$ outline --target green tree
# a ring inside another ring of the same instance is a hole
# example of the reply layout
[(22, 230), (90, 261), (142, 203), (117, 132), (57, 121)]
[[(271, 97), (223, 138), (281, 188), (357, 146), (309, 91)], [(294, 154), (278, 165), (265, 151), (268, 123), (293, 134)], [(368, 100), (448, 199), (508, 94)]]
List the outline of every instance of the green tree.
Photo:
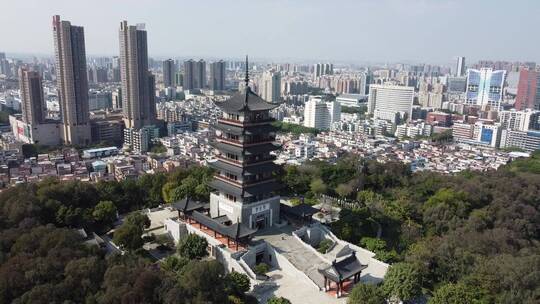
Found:
[(152, 208), (157, 206), (163, 202), (162, 189), (166, 182), (167, 178), (165, 174), (161, 173), (155, 174), (144, 174), (136, 181), (141, 190), (143, 194), (143, 202), (145, 207)]
[(362, 246), (376, 254), (376, 258), (385, 262), (391, 262), (397, 259), (397, 254), (395, 250), (388, 251), (386, 241), (378, 238), (365, 237), (360, 240), (361, 247)]
[(150, 227), (150, 221), (146, 215), (138, 212), (134, 212), (126, 217), (124, 221), (121, 226), (114, 231), (113, 241), (121, 248), (126, 250), (133, 251), (138, 249), (142, 247), (144, 243), (142, 236), (144, 229)]
[(125, 221), (129, 224), (131, 224), (141, 228), (143, 230), (150, 227), (151, 222), (147, 215), (140, 212), (133, 212), (126, 217)]
[(268, 264), (264, 263), (259, 263), (254, 267), (254, 271), (255, 273), (260, 275), (264, 275), (270, 270), (270, 266)]
[(95, 220), (105, 225), (109, 225), (113, 223), (116, 219), (117, 214), (117, 210), (116, 207), (113, 202), (109, 201), (100, 201), (94, 208), (92, 214)]
[(346, 184), (339, 184), (335, 190), (335, 191), (339, 196), (340, 198), (344, 199), (351, 195), (353, 191), (353, 187), (349, 184), (348, 183)]
[(283, 297), (278, 297), (274, 296), (269, 299), (268, 298), (267, 304), (291, 304), (291, 302), (287, 299)]
[(191, 260), (196, 259), (200, 259), (208, 255), (207, 249), (208, 243), (206, 239), (195, 234), (189, 234), (180, 239), (178, 246), (178, 253), (183, 257)]
[(173, 201), (177, 201), (187, 197), (194, 197), (195, 195), (195, 190), (199, 183), (195, 178), (190, 176), (184, 179), (179, 186), (174, 189), (172, 193), (172, 197)]
[(226, 275), (225, 280), (225, 281), (228, 286), (228, 290), (230, 294), (238, 295), (242, 295), (249, 291), (251, 284), (248, 276), (244, 274), (234, 271), (233, 271)]
[(276, 127), (278, 130), (278, 132), (285, 133), (290, 133), (298, 135), (303, 134), (313, 134), (315, 135), (319, 133), (319, 130), (315, 128), (306, 127), (301, 125), (294, 124), (281, 122), (282, 121), (277, 121), (272, 123), (272, 125)]
[(182, 269), (189, 263), (189, 260), (183, 257), (179, 257), (177, 256), (171, 255), (161, 262), (161, 269), (171, 272), (179, 274)]
[(310, 190), (310, 179), (311, 179), (310, 175), (300, 170), (299, 166), (290, 165), (285, 167), (284, 174), (280, 175), (283, 183), (287, 186), (287, 190), (292, 194), (303, 195)]
[(178, 281), (180, 286), (190, 298), (197, 299), (199, 303), (226, 303), (227, 297), (225, 290), (224, 277), (225, 275), (223, 266), (217, 260), (207, 261), (201, 261), (193, 260), (188, 263), (181, 272), (180, 277)]
[(314, 179), (310, 184), (310, 189), (314, 194), (319, 196), (320, 195), (325, 193), (327, 189), (327, 187), (323, 180), (319, 178), (318, 179)]
[(117, 244), (120, 248), (133, 251), (142, 247), (144, 243), (142, 236), (143, 231), (138, 227), (134, 225), (125, 223), (118, 228), (114, 231), (113, 242)]
[(383, 304), (386, 302), (383, 293), (377, 285), (358, 283), (360, 284), (356, 284), (349, 295), (347, 303), (350, 304)]
[(391, 299), (397, 299), (403, 301), (409, 301), (419, 296), (421, 292), (421, 278), (419, 273), (412, 264), (404, 263), (396, 263), (390, 267), (384, 278), (384, 282), (382, 286), (382, 289), (386, 296)]
[(168, 203), (174, 203), (173, 194), (174, 189), (178, 186), (173, 182), (168, 182), (164, 184), (162, 188), (162, 196), (164, 201)]
[(482, 303), (480, 300), (480, 296), (475, 290), (476, 288), (472, 286), (467, 286), (462, 283), (447, 283), (437, 289), (428, 303), (431, 304), (459, 304), (463, 303), (472, 304), (478, 304)]
[(437, 193), (428, 199), (424, 207), (423, 217), (425, 222), (433, 233), (440, 234), (448, 230), (461, 224), (461, 223), (469, 214), (471, 206), (468, 201), (467, 194), (463, 191), (457, 191), (447, 188), (437, 190)]

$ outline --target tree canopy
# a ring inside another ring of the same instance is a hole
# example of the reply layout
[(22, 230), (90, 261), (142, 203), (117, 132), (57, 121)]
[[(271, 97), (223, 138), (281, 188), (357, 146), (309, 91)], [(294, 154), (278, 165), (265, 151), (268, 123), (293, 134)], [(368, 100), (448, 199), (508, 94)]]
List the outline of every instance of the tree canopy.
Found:
[(161, 195), (163, 185), (168, 182), (178, 183), (190, 176), (199, 179), (207, 169), (186, 169), (167, 174), (146, 175), (137, 180), (118, 182), (101, 182), (96, 184), (77, 182), (61, 182), (55, 179), (48, 179), (38, 184), (21, 184), (0, 192), (0, 303), (150, 303), (228, 303), (234, 299), (239, 303), (253, 303), (253, 298), (244, 293), (249, 287), (243, 278), (236, 275), (226, 276), (223, 266), (215, 261), (208, 262), (173, 256), (157, 265), (138, 249), (143, 243), (141, 236), (150, 223), (146, 215), (139, 212), (131, 212), (114, 232), (115, 241), (127, 250), (124, 255), (114, 254), (107, 256), (97, 247), (85, 244), (83, 238), (75, 229), (84, 228), (89, 232), (93, 231), (100, 232), (107, 231), (116, 217), (116, 211), (123, 214), (146, 207), (154, 207), (163, 202)]
[(199, 259), (204, 257), (208, 255), (207, 249), (208, 243), (206, 239), (196, 234), (189, 234), (180, 239), (178, 246), (178, 252), (180, 256), (191, 260), (194, 259)]
[(317, 195), (324, 194), (348, 203), (342, 204), (339, 220), (330, 224), (332, 231), (340, 238), (373, 251), (378, 259), (394, 263), (381, 289), (391, 296), (407, 299), (424, 296), (428, 298), (438, 293), (438, 298), (462, 292), (461, 287), (466, 286), (481, 303), (536, 303), (540, 292), (539, 283), (535, 282), (540, 276), (539, 252), (540, 218), (540, 152), (535, 152), (528, 158), (518, 159), (496, 170), (481, 172), (466, 171), (451, 175), (428, 172), (411, 173), (409, 167), (401, 163), (380, 163), (376, 161), (345, 155), (333, 163), (313, 161), (297, 166), (291, 165), (285, 166), (281, 179), (284, 195), (317, 199)]
[(355, 285), (348, 297), (347, 304), (386, 304), (385, 298), (379, 286), (370, 284), (365, 284), (361, 283)]

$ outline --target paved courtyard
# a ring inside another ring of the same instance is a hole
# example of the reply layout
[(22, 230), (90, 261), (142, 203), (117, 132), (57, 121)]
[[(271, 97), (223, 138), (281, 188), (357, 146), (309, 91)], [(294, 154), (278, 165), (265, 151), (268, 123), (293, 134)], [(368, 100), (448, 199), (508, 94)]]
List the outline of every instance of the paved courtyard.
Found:
[(323, 277), (316, 270), (327, 265), (324, 261), (300, 244), (292, 235), (293, 228), (289, 225), (280, 229), (276, 228), (271, 228), (258, 233), (254, 239), (262, 239), (269, 243), (295, 267), (300, 271), (307, 275), (313, 282), (310, 281), (305, 278), (298, 278), (295, 274), (279, 269), (272, 270), (267, 274), (271, 278), (266, 289), (260, 294), (257, 297), (261, 303), (265, 303), (272, 296), (282, 296), (290, 300), (293, 304), (298, 303), (309, 303), (313, 304), (324, 303), (346, 303), (346, 298), (339, 299), (318, 289), (315, 284), (322, 289), (323, 285)]
[(346, 298), (342, 298), (338, 299), (334, 296), (332, 296), (327, 293), (317, 290), (313, 284), (304, 280), (300, 280), (294, 276), (278, 269), (270, 271), (267, 275), (271, 277), (269, 285), (275, 285), (274, 287), (270, 287), (260, 294), (255, 295), (260, 303), (265, 303), (271, 296), (283, 297), (287, 298), (294, 304), (327, 304), (325, 303), (334, 304), (342, 304), (346, 303)]
[[(336, 255), (343, 250), (351, 250), (346, 243), (340, 242), (328, 253), (321, 257), (306, 247), (304, 243), (296, 238), (291, 233), (296, 229), (291, 226), (286, 226), (281, 228), (275, 227), (269, 228), (259, 232), (254, 236), (254, 240), (263, 240), (269, 244), (294, 267), (296, 271), (288, 269), (276, 269), (267, 274), (272, 278), (257, 293), (259, 300), (263, 303), (273, 295), (286, 297), (294, 303), (308, 303), (312, 304), (323, 303), (346, 303), (346, 296), (338, 300), (335, 296), (335, 290), (323, 293), (324, 279), (318, 270), (330, 266), (329, 261), (334, 260)], [(357, 257), (363, 264), (368, 265), (361, 278), (362, 283), (379, 283), (386, 271), (386, 265), (372, 258), (373, 253), (360, 248), (356, 248)], [(352, 288), (351, 282), (345, 282), (347, 292)]]

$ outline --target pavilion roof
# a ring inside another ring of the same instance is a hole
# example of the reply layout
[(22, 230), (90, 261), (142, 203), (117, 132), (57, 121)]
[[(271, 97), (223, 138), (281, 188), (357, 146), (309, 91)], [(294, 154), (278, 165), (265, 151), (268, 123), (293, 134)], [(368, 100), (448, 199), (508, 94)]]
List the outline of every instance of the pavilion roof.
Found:
[(197, 221), (197, 222), (222, 235), (224, 235), (236, 240), (249, 236), (255, 233), (257, 230), (249, 228), (249, 227), (241, 223), (236, 223), (227, 226), (223, 224), (223, 219), (220, 218), (215, 220), (212, 218), (197, 211), (194, 211), (192, 215), (193, 219)]
[(183, 212), (191, 212), (197, 210), (208, 208), (208, 204), (206, 203), (190, 199), (191, 198), (187, 197), (173, 203), (172, 206), (176, 209)]
[(328, 278), (335, 282), (340, 282), (349, 278), (359, 273), (363, 270), (369, 267), (360, 263), (356, 256), (355, 251), (348, 257), (337, 262), (335, 261), (329, 266), (323, 269), (319, 269), (319, 272)]

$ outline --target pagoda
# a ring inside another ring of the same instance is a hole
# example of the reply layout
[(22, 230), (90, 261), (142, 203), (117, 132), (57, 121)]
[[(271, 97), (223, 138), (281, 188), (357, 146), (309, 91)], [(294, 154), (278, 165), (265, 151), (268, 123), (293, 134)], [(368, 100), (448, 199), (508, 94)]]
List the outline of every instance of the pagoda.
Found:
[(270, 115), (270, 111), (279, 105), (267, 102), (252, 91), (249, 85), (248, 61), (246, 56), (245, 90), (236, 94), (226, 101), (216, 104), (222, 111), (222, 115), (214, 126), (216, 135), (212, 145), (217, 151), (215, 156), (216, 160), (208, 164), (217, 171), (210, 185), (214, 190), (210, 196), (210, 216), (223, 222), (231, 224), (240, 223), (252, 229), (263, 229), (279, 222), (280, 198), (276, 193), (277, 185), (274, 174), (278, 167), (274, 162), (276, 157), (269, 152), (277, 150), (281, 147), (275, 143), (276, 128), (271, 124), (274, 120)]

